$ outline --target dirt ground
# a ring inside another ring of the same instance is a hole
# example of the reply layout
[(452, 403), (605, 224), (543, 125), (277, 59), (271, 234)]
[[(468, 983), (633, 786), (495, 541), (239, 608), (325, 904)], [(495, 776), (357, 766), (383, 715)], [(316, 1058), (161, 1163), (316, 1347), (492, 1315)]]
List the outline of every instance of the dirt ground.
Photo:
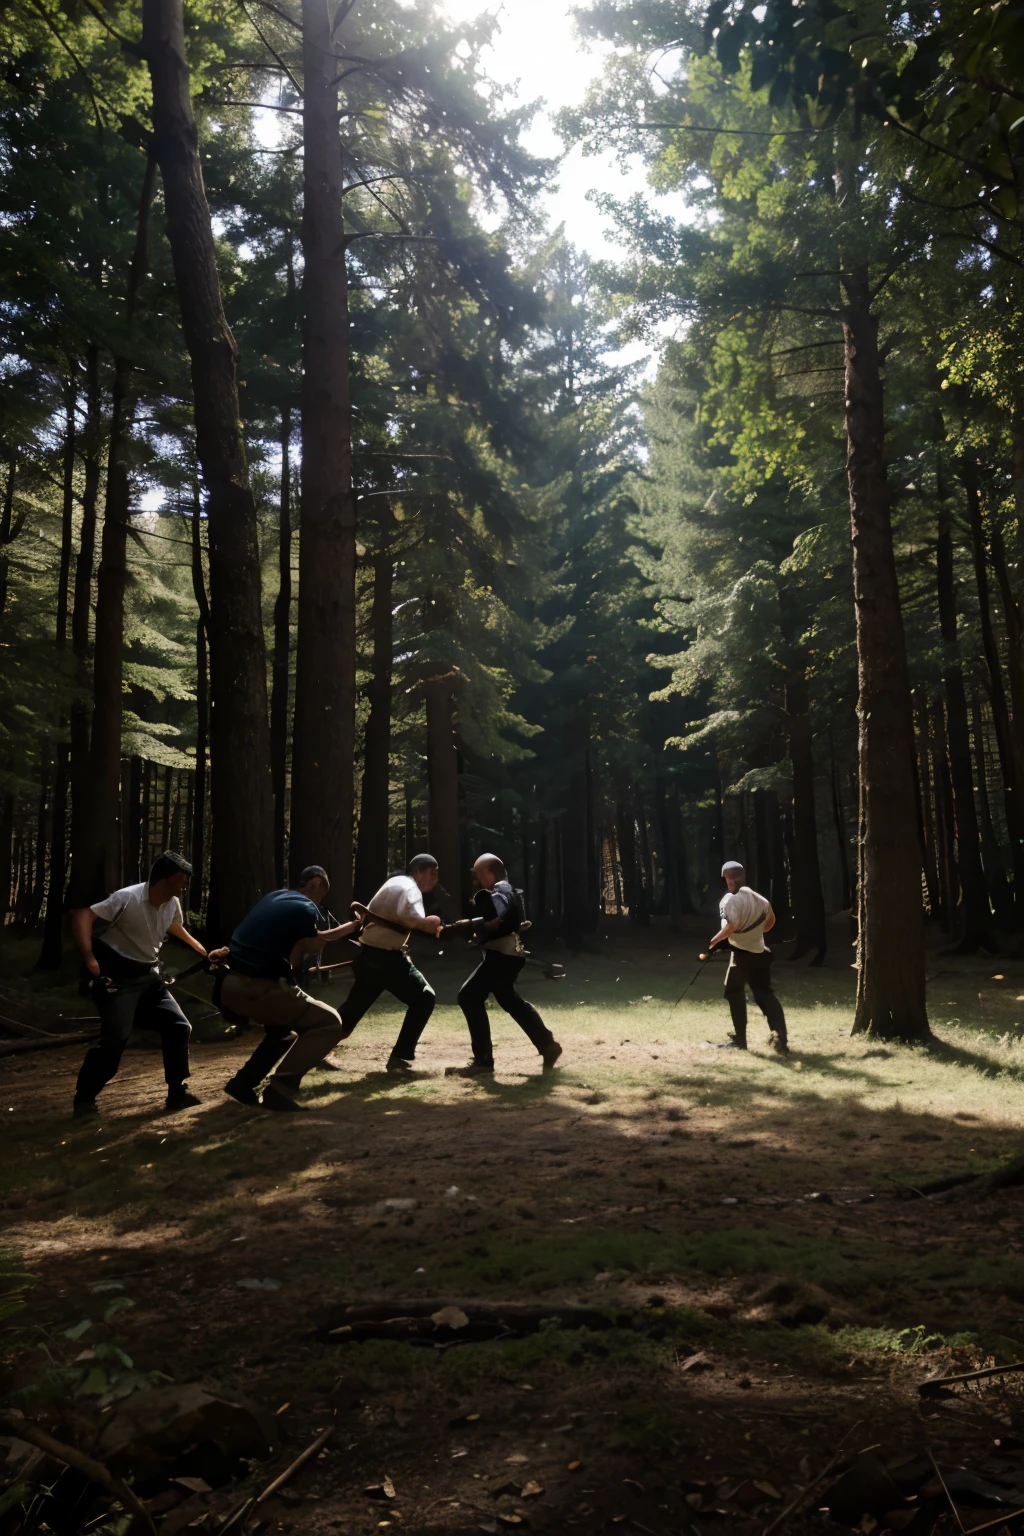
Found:
[[(1020, 1149), (1024, 962), (935, 957), (929, 972), (935, 1050), (906, 1050), (850, 1036), (854, 972), (840, 925), (826, 967), (776, 966), (795, 1054), (783, 1061), (768, 1052), (764, 1023), (752, 1007), (749, 1054), (714, 1049), (729, 1027), (715, 962), (673, 1011), (706, 929), (612, 935), (601, 954), (567, 957), (564, 982), (531, 969), (524, 986), (565, 1046), (561, 1067), (547, 1074), (512, 1021), (494, 1017), (498, 1071), (493, 1083), (445, 1079), (443, 1069), (469, 1054), (455, 993), (468, 968), (463, 954), (421, 955), (440, 999), (421, 1046), (418, 1082), (392, 1082), (381, 1070), (398, 1025), (398, 1009), (382, 1002), (308, 1085), (309, 1113), (289, 1117), (240, 1108), (221, 1087), (256, 1037), (195, 1045), (192, 1083), (202, 1106), (164, 1116), (159, 1054), (147, 1046), (129, 1051), (94, 1123), (69, 1118), (77, 1049), (2, 1061), (2, 1247), (18, 1255), (33, 1284), (6, 1353), (9, 1382), (22, 1385), (82, 1347), (63, 1340), (79, 1321), (94, 1320), (85, 1341), (114, 1341), (140, 1370), (258, 1400), (279, 1416), (283, 1446), (252, 1478), (261, 1488), (334, 1418), (334, 1438), (246, 1528), (303, 1532), (531, 1530), (762, 1531), (842, 1447), (972, 1458), (1024, 1425), (1014, 1377), (934, 1401), (918, 1397), (924, 1377), (1024, 1355), (1023, 1190), (1007, 1190), (983, 1202), (900, 1198), (929, 1177), (993, 1166)], [(439, 1349), (386, 1340), (347, 1345), (316, 1336), (325, 1314), (348, 1302), (426, 1298), (584, 1303), (630, 1312), (633, 1325), (602, 1332), (550, 1327), (528, 1337)], [(162, 1518), (166, 1536), (231, 1509), (245, 1489), (191, 1496)], [(789, 1528), (821, 1529), (812, 1499)], [(112, 1293), (131, 1302), (101, 1321)]]

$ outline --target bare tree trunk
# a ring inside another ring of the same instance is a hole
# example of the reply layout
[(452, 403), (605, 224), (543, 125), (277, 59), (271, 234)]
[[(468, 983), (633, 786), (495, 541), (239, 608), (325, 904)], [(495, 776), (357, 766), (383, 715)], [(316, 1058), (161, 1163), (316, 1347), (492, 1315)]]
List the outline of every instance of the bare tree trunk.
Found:
[(855, 1031), (912, 1042), (929, 1039), (925, 994), (924, 936), (921, 906), (921, 866), (915, 826), (912, 705), (886, 481), (883, 395), (876, 328), (867, 267), (858, 267), (843, 277), (847, 447), (858, 662), (859, 763), (862, 794), (861, 914)]
[(68, 631), (70, 579), (74, 540), (74, 479), (76, 452), (76, 424), (77, 390), (73, 376), (65, 386), (65, 429), (63, 463), (61, 542), (56, 601), (55, 642), (58, 651), (63, 653), (66, 648)]
[(967, 703), (957, 638), (957, 619), (951, 524), (945, 501), (941, 499), (938, 520), (936, 560), (938, 606), (943, 652), (943, 677), (946, 699), (948, 757), (956, 832), (957, 858), (963, 901), (964, 930), (959, 945), (966, 952), (974, 952), (980, 945), (991, 950), (998, 948), (991, 934), (991, 913), (981, 857), (974, 790)]
[(237, 350), (223, 311), (209, 208), (203, 183), (190, 92), (182, 0), (143, 0), (143, 53), (149, 68), (153, 95), (153, 150), (162, 172), (169, 239), (185, 340), (191, 360), (197, 451), (208, 500), (210, 588), (211, 752), (218, 769), (212, 783), (211, 928), (220, 936), (228, 935), (241, 917), (273, 884), (273, 809), (270, 770), (270, 742), (256, 510), (245, 457), (237, 379)]
[(345, 234), (342, 216), (343, 181), (338, 122), (338, 65), (326, 0), (302, 0), (303, 40), (303, 287), (302, 475), (292, 812), (292, 868), (317, 861), (328, 869), (341, 911), (352, 895), (355, 731), (355, 512), (351, 476), (351, 413), (349, 389), (349, 326)]
[(792, 873), (793, 904), (796, 921), (796, 942), (790, 958), (797, 959), (815, 950), (815, 965), (823, 962), (827, 947), (825, 908), (820, 868), (815, 801), (815, 776), (812, 745), (813, 740), (805, 669), (801, 666), (791, 670), (786, 683), (785, 706), (788, 722), (789, 752), (793, 777), (792, 814), (793, 818)]
[(373, 649), (372, 675), (367, 690), (370, 706), (365, 728), (359, 828), (355, 872), (355, 890), (367, 901), (387, 876), (389, 842), (393, 624), (392, 614), (394, 561), (387, 541), (374, 559), (374, 583), (370, 621)]
[(12, 453), (6, 465), (5, 485), (3, 498), (0, 504), (0, 623), (5, 618), (9, 592), (10, 546), (17, 534), (18, 527), (13, 514), (15, 485), (17, 470), (17, 457)]
[(291, 604), (292, 598), (291, 562), (292, 545), (291, 494), (291, 409), (287, 405), (282, 411), (280, 440), (282, 453), (279, 519), (278, 572), (278, 590), (274, 605), (273, 624), (274, 642), (270, 718), (272, 783), (274, 799), (274, 849), (276, 882), (280, 886), (286, 885), (286, 826)]
[(942, 893), (941, 922), (944, 930), (951, 934), (956, 932), (959, 901), (961, 887), (955, 840), (955, 811), (951, 776), (949, 766), (947, 730), (942, 703), (937, 700), (934, 706), (934, 744), (933, 759), (936, 790), (938, 860)]
[(98, 349), (92, 344), (86, 351), (85, 419), (82, 437), (84, 472), (80, 545), (75, 567), (71, 624), (72, 648), (75, 659), (77, 691), (72, 701), (70, 721), (72, 812), (70, 844), (73, 882), (76, 869), (87, 862), (89, 826), (89, 761), (91, 726), (90, 685), (90, 628), (98, 498), (101, 469), (101, 397)]
[(14, 860), (14, 796), (6, 792), (0, 800), (0, 928), (11, 910), (15, 871)]
[(837, 840), (841, 885), (841, 910), (852, 910), (853, 894), (852, 890), (847, 827), (838, 765), (833, 734), (830, 726), (829, 734), (831, 771), (830, 776), (833, 819)]
[(993, 518), (990, 529), (990, 554), (1000, 593), (1007, 643), (1007, 672), (1009, 680), (1014, 754), (1019, 782), (1024, 782), (1024, 613), (1013, 589), (1001, 530)]
[(461, 915), (463, 889), (458, 781), (458, 756), (455, 723), (455, 673), (448, 673), (428, 679), (425, 684), (427, 739), (429, 826), (429, 850), (438, 861), (440, 868), (440, 883)]
[(997, 922), (1004, 926), (1012, 923), (1013, 901), (999, 844), (993, 823), (988, 785), (988, 769), (983, 718), (980, 702), (976, 694), (972, 698), (972, 718), (975, 776), (982, 851), (986, 880)]
[(190, 884), (190, 904), (193, 911), (203, 911), (206, 888), (205, 880), (209, 725), (209, 691), (208, 640), (210, 616), (203, 565), (201, 533), (201, 510), (197, 487), (191, 522), (192, 555), (191, 568), (193, 591), (198, 611), (196, 630), (196, 701), (197, 721), (196, 754), (193, 788), (191, 859), (193, 873)]
[(983, 647), (989, 678), (989, 694), (1004, 790), (1004, 804), (1014, 872), (1014, 899), (1017, 921), (1024, 917), (1024, 805), (1021, 794), (1022, 779), (1010, 721), (998, 647), (992, 618), (987, 566), (987, 556), (980, 484), (976, 460), (969, 456), (961, 462), (961, 477), (966, 491), (973, 560), (979, 600), (979, 615)]

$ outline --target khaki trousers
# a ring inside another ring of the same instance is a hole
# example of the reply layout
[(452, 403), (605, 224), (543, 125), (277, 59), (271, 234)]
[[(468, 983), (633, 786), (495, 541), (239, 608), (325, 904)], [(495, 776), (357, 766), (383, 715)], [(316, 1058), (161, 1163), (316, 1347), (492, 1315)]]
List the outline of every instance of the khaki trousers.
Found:
[(268, 1036), (235, 1076), (254, 1087), (265, 1078), (276, 1061), (278, 1074), (296, 1080), (321, 1062), (342, 1037), (343, 1029), (339, 1014), (333, 1007), (308, 995), (287, 978), (253, 978), (231, 971), (224, 978), (220, 998), (227, 1009), (263, 1026)]

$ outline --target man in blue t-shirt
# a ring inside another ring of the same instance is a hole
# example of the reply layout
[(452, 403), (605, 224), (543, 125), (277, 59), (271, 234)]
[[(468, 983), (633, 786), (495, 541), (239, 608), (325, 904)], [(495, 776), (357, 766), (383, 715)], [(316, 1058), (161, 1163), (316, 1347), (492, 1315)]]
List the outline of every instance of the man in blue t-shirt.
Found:
[[(228, 970), (224, 974), (216, 1000), (226, 1015), (263, 1024), (265, 1038), (226, 1086), (224, 1091), (241, 1103), (282, 1111), (300, 1111), (297, 1094), (303, 1075), (322, 1061), (344, 1033), (338, 1012), (329, 1005), (306, 994), (293, 980), (293, 970), (303, 958), (357, 931), (361, 924), (352, 922), (318, 930), (319, 908), (325, 904), (331, 884), (322, 866), (304, 868), (295, 888), (275, 891), (262, 898), (237, 927), (228, 944)], [(260, 1098), (257, 1090), (273, 1070)]]

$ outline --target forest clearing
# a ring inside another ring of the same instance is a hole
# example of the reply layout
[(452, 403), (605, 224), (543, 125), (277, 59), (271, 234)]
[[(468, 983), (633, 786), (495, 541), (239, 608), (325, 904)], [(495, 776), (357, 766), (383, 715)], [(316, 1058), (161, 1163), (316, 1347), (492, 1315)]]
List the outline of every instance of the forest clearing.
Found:
[[(578, 956), (563, 982), (529, 982), (567, 1050), (558, 1073), (541, 1073), (513, 1025), (497, 1032), (498, 1076), (486, 1085), (446, 1080), (442, 1068), (464, 1054), (465, 1024), (453, 1004), (460, 968), (433, 960), (439, 1003), (420, 1053), (421, 1081), (393, 1084), (380, 1069), (396, 1019), (377, 1013), (334, 1053), (338, 1068), (316, 1074), (306, 1117), (269, 1117), (229, 1102), (221, 1092), (244, 1043), (199, 1045), (193, 1066), (201, 1107), (162, 1118), (149, 1050), (129, 1053), (101, 1123), (70, 1123), (68, 1051), (8, 1063), (4, 1115), (17, 1118), (16, 1154), (3, 1162), (4, 1227), (32, 1277), (22, 1329), (53, 1366), (103, 1339), (116, 1340), (135, 1367), (280, 1409), (284, 1448), (219, 1495), (176, 1490), (181, 1514), (161, 1528), (175, 1532), (211, 1510), (223, 1519), (338, 1417), (330, 1448), (259, 1512), (269, 1531), (486, 1530), (510, 1515), (534, 1528), (762, 1529), (844, 1443), (851, 1454), (881, 1442), (894, 1463), (919, 1460), (927, 1444), (939, 1459), (975, 1468), (1021, 1419), (1020, 1377), (978, 1383), (949, 1398), (921, 1399), (922, 1380), (981, 1366), (1016, 1349), (1022, 1313), (1020, 1187), (979, 1202), (897, 1198), (928, 1180), (997, 1167), (1016, 1141), (1024, 1060), (1021, 963), (936, 959), (933, 1051), (848, 1038), (855, 984), (847, 963), (782, 970), (793, 1058), (771, 1056), (757, 1027), (747, 1056), (708, 1047), (724, 1035), (721, 964), (673, 1011), (683, 955), (652, 934), (638, 943), (616, 934), (606, 954)], [(584, 1305), (630, 1314), (630, 1328), (601, 1332), (551, 1326), (531, 1335), (442, 1347), (382, 1339), (342, 1344), (324, 1335), (346, 1304), (382, 1298)], [(87, 1316), (97, 1324), (70, 1344), (64, 1335)], [(817, 1528), (821, 1515), (800, 1510), (795, 1528)], [(133, 1303), (102, 1323), (111, 1296)], [(396, 1493), (380, 1505), (385, 1477)]]
[(0, 1536), (139, 1536), (634, 1530), (650, 1536), (1024, 1536), (1024, 368), (1024, 6), (1011, 0), (159, 0), (6, 0), (0, 32)]

